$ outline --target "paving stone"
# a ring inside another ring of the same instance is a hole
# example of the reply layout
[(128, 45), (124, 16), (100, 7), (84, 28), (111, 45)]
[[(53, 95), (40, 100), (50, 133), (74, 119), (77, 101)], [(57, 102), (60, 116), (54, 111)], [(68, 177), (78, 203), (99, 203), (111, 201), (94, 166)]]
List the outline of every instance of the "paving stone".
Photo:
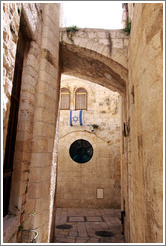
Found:
[(117, 243), (117, 239), (114, 237), (110, 238), (100, 238), (99, 241), (101, 243)]
[(75, 237), (65, 237), (67, 238), (63, 237), (56, 237), (56, 242), (65, 243), (75, 243)]
[(86, 218), (88, 219), (86, 220), (92, 222), (95, 221), (93, 222), (100, 221), (98, 222), (103, 221), (101, 217), (100, 216), (98, 217), (91, 217), (87, 216)]
[(70, 231), (69, 234), (69, 236), (77, 237), (78, 236), (78, 232), (76, 231)]
[(88, 243), (98, 243), (99, 241), (99, 239), (95, 237), (90, 238), (87, 242)]
[(119, 240), (124, 240), (124, 236), (121, 232), (121, 234), (116, 234), (116, 238)]
[[(57, 243), (125, 243), (124, 236), (121, 232), (122, 232), (122, 227), (121, 222), (118, 217), (118, 210), (112, 209), (93, 209), (83, 208), (79, 209), (69, 208), (68, 209), (64, 208), (65, 209), (56, 209), (55, 232), (55, 237), (54, 242)], [(72, 228), (68, 229), (61, 230), (56, 228), (57, 223), (61, 224), (68, 218), (69, 222), (66, 223), (72, 225)], [(95, 231), (108, 231), (114, 233), (114, 237), (106, 237), (96, 236)], [(103, 217), (104, 221), (101, 221)], [(86, 216), (86, 222), (85, 218)]]
[(102, 229), (108, 229), (109, 228), (106, 222), (100, 222), (100, 227), (101, 225)]
[(84, 223), (80, 222), (78, 224), (77, 222), (78, 233), (80, 237), (84, 237), (88, 236), (86, 228)]
[(76, 243), (86, 243), (89, 239), (89, 237), (77, 237), (76, 239)]
[(84, 217), (77, 217), (75, 216), (71, 217), (70, 215), (69, 220), (71, 222), (75, 222), (80, 221), (84, 222)]

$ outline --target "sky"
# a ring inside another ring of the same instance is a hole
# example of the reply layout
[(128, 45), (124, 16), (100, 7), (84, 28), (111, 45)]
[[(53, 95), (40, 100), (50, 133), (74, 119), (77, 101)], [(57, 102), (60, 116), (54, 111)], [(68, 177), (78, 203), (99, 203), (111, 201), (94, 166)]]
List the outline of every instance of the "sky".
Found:
[(82, 28), (93, 28), (112, 29), (121, 29), (123, 28), (121, 23), (122, 17), (122, 2), (106, 1), (65, 1), (67, 2), (63, 2), (62, 9), (62, 26), (65, 27), (74, 26), (72, 25)]

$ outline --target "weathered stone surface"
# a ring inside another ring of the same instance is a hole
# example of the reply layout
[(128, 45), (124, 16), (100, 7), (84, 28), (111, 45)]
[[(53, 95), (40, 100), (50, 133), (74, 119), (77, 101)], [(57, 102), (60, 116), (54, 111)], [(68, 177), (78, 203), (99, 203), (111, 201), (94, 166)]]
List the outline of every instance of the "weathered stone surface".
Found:
[[(133, 6), (130, 5), (130, 15), (132, 18), (132, 26), (128, 49), (129, 51), (128, 55), (129, 59), (128, 67), (129, 71), (127, 113), (127, 122), (130, 118), (130, 131), (128, 139), (128, 151), (126, 148), (125, 152), (128, 152), (128, 165), (121, 170), (124, 175), (122, 182), (122, 195), (125, 200), (125, 206), (126, 212), (129, 216), (125, 218), (125, 232), (126, 240), (129, 240), (133, 243), (137, 242), (144, 243), (162, 243), (163, 239), (162, 234), (162, 223), (163, 219), (162, 210), (162, 189), (163, 179), (162, 172), (163, 162), (162, 158), (163, 154), (162, 145), (162, 125), (163, 117), (162, 113), (163, 83), (163, 74), (161, 61), (162, 59), (162, 45), (161, 36), (163, 19), (162, 12), (162, 3), (146, 4), (135, 4), (133, 13)], [(128, 192), (127, 190), (128, 185), (130, 187)], [(160, 66), (157, 65), (159, 60)], [(130, 235), (128, 232), (130, 227)]]
[[(59, 132), (60, 136), (58, 156), (57, 190), (56, 199), (56, 206), (65, 207), (71, 206), (72, 207), (97, 207), (95, 208), (104, 207), (120, 207), (120, 125), (120, 99), (118, 93), (114, 93), (107, 89), (96, 84), (70, 76), (63, 75), (62, 77), (61, 88), (65, 87), (69, 89), (71, 96), (70, 109), (75, 109), (75, 92), (77, 88), (81, 87), (85, 88), (88, 94), (87, 103), (87, 111), (83, 111), (84, 126), (71, 127), (69, 123), (69, 110), (60, 110), (60, 125)], [(79, 138), (87, 139), (92, 145), (94, 150), (93, 158), (87, 163), (80, 165), (72, 160), (69, 154), (70, 145)], [(96, 199), (97, 189), (101, 186), (104, 190), (104, 199)], [(92, 128), (91, 124), (95, 124), (100, 127), (91, 132)], [(108, 159), (108, 152), (112, 152), (112, 159)], [(119, 184), (115, 188), (114, 184), (115, 180)], [(108, 145), (111, 138), (112, 145)], [(107, 134), (111, 130), (111, 135)], [(119, 158), (114, 160), (117, 155)], [(113, 145), (118, 142), (117, 146)], [(113, 176), (109, 176), (111, 172)], [(99, 113), (104, 111), (106, 113)]]
[[(62, 71), (70, 75), (77, 76), (84, 79), (103, 85), (112, 90), (115, 91), (115, 90), (122, 93), (125, 91), (125, 87), (127, 71), (127, 52), (123, 52), (123, 49), (127, 46), (128, 38), (122, 30), (114, 30), (90, 29), (88, 28), (80, 29), (74, 33), (74, 32), (71, 33), (72, 37), (72, 41), (68, 36), (64, 27), (60, 32), (61, 40), (61, 49)], [(105, 76), (105, 72), (106, 73), (110, 74), (111, 79)]]
[[(125, 243), (124, 237), (125, 236), (121, 234), (122, 230), (122, 226), (119, 218), (120, 214), (120, 210), (116, 209), (105, 209), (83, 208), (56, 208), (56, 217), (55, 226), (62, 224), (67, 222), (67, 217), (72, 221), (66, 223), (72, 224), (72, 228), (65, 230), (61, 230), (55, 227), (55, 237), (53, 242), (58, 243), (87, 243)], [(96, 235), (96, 231), (102, 231), (113, 232), (113, 237), (101, 237)], [(104, 219), (104, 223), (100, 221)], [(86, 223), (83, 219), (86, 218)], [(78, 222), (81, 221), (81, 217), (83, 222)], [(74, 217), (75, 214), (78, 217)]]
[[(50, 183), (51, 171), (55, 177), (55, 168), (51, 168), (52, 163), (54, 142), (56, 122), (56, 112), (58, 112), (58, 108), (56, 105), (58, 101), (58, 78), (59, 34), (59, 10), (56, 4), (32, 4), (26, 3), (20, 4), (4, 3), (4, 24), (3, 28), (4, 36), (4, 67), (3, 71), (4, 77), (4, 92), (5, 94), (3, 102), (4, 116), (4, 148), (6, 138), (8, 118), (9, 116), (10, 98), (12, 89), (12, 85), (14, 66), (18, 36), (20, 17), (21, 15), (21, 28), (27, 42), (27, 48), (23, 65), (22, 82), (18, 123), (15, 153), (14, 168), (12, 179), (12, 183), (10, 205), (10, 212), (17, 215), (21, 225), (26, 229), (35, 229), (34, 225), (40, 233), (39, 239), (43, 242), (48, 242), (52, 236), (52, 219), (48, 220), (48, 215), (52, 213), (55, 190), (55, 182)], [(17, 242), (16, 233), (12, 235), (10, 228), (4, 233), (4, 242)], [(29, 211), (41, 213), (44, 207), (45, 211), (41, 218), (43, 220), (38, 220), (38, 216), (29, 216)], [(42, 206), (34, 201), (43, 198)], [(49, 10), (55, 13), (49, 18)], [(41, 178), (42, 166), (45, 174)], [(45, 122), (49, 123), (50, 127), (45, 127)], [(54, 156), (54, 167), (56, 164), (56, 159)], [(48, 196), (51, 190), (51, 200)], [(28, 44), (29, 39), (34, 39)], [(48, 103), (46, 106), (45, 98)], [(46, 51), (43, 56), (43, 50)], [(39, 105), (40, 101), (43, 104)], [(17, 211), (16, 207), (20, 208)], [(45, 153), (43, 157), (43, 150)], [(42, 74), (43, 80), (41, 78)]]
[[(93, 114), (93, 119), (102, 127), (92, 134), (88, 127), (81, 133), (78, 129), (67, 135), (61, 136), (59, 148), (65, 143), (65, 148), (69, 149), (71, 143), (79, 137), (92, 141), (95, 150), (94, 159), (86, 166), (70, 165), (70, 171), (66, 165), (71, 164), (69, 154), (59, 155), (60, 159), (65, 165), (61, 165), (58, 177), (58, 196), (61, 201), (67, 199), (69, 204), (75, 202), (75, 206), (82, 206), (86, 203), (90, 207), (96, 198), (94, 194), (95, 180), (104, 188), (104, 197), (109, 197), (111, 206), (119, 205), (120, 187), (119, 177), (121, 173), (122, 194), (121, 209), (127, 211), (124, 220), (124, 231), (126, 241), (132, 243), (162, 243), (163, 237), (163, 213), (162, 209), (163, 195), (162, 177), (163, 167), (163, 152), (162, 148), (163, 132), (163, 118), (162, 113), (163, 105), (163, 73), (162, 69), (163, 59), (163, 14), (162, 3), (129, 3), (129, 16), (132, 20), (131, 36), (126, 36), (122, 30), (81, 29), (73, 35), (74, 44), (68, 37), (65, 29), (60, 31), (61, 44), (60, 53), (61, 64), (59, 68), (59, 19), (60, 3), (3, 3), (3, 149), (5, 149), (14, 71), (19, 28), (20, 25), (26, 40), (26, 48), (23, 69), (20, 103), (14, 161), (9, 211), (10, 215), (4, 217), (4, 243), (14, 243), (18, 242), (16, 229), (20, 225), (27, 229), (35, 229), (39, 232), (38, 242), (46, 243), (51, 241), (53, 237), (54, 209), (54, 199), (56, 183), (56, 167), (58, 151), (58, 108), (59, 102), (60, 72), (79, 77), (103, 86), (114, 91), (118, 91), (122, 96), (120, 103), (122, 119), (121, 126), (126, 123), (126, 137), (123, 137), (123, 132), (117, 124), (116, 100), (91, 101), (92, 105), (98, 108), (99, 115), (95, 114), (93, 110), (89, 110), (88, 118)], [(63, 112), (63, 131), (68, 132), (68, 115)], [(63, 210), (61, 221), (65, 223), (67, 210)], [(121, 171), (119, 167), (120, 159), (118, 154), (121, 148)], [(91, 99), (95, 96), (90, 89), (88, 91)], [(97, 200), (98, 206), (103, 207), (103, 201)], [(109, 223), (109, 218), (107, 213), (104, 217), (105, 221)], [(77, 198), (83, 189), (82, 200)], [(83, 182), (78, 185), (78, 181), (84, 176)], [(110, 188), (116, 192), (113, 197)], [(72, 106), (75, 100), (72, 96), (71, 100)], [(121, 135), (122, 139), (121, 147), (119, 141)], [(68, 197), (74, 191), (73, 198)], [(90, 187), (86, 188), (90, 179)], [(37, 216), (31, 216), (34, 211)], [(98, 242), (93, 239), (88, 242)], [(76, 237), (72, 233), (69, 237)], [(88, 167), (89, 173), (87, 171), (84, 167)]]
[(3, 61), (3, 91), (4, 95), (3, 106), (3, 116), (4, 142), (3, 149), (5, 149), (6, 140), (6, 136), (8, 120), (10, 108), (10, 99), (12, 88), (12, 84), (14, 69), (15, 58), (16, 50), (16, 46), (18, 38), (19, 24), (20, 17), (18, 13), (18, 9), (21, 9), (21, 4), (19, 3), (5, 4), (4, 2), (3, 7), (3, 24), (4, 22), (3, 31)]
[[(78, 47), (82, 48), (84, 47), (94, 50), (93, 48), (89, 46), (88, 47), (85, 45), (86, 43), (89, 45), (89, 43), (93, 43), (91, 44), (98, 46), (97, 44), (102, 44), (105, 46), (110, 46), (110, 49), (114, 49), (114, 47), (121, 48), (123, 49), (123, 42), (128, 42), (128, 38), (124, 33), (122, 30), (116, 30), (92, 29), (88, 28), (80, 29), (79, 30), (75, 32), (71, 32), (72, 38), (72, 40), (68, 37), (65, 28), (61, 28), (61, 40), (62, 44), (64, 42), (67, 44), (73, 44), (75, 45), (75, 38), (77, 41), (79, 37), (80, 41), (78, 45), (77, 43)], [(122, 61), (123, 59), (116, 60), (112, 54), (110, 57), (111, 52), (108, 54), (104, 54), (104, 55), (109, 57), (114, 60), (118, 63), (125, 67), (127, 67), (127, 55), (126, 58), (126, 62), (122, 63)]]

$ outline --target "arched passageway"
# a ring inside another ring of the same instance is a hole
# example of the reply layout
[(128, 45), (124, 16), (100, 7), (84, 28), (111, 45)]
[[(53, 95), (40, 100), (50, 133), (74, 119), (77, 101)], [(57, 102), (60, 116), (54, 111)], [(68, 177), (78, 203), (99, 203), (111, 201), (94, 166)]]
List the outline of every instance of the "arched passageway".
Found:
[[(55, 243), (66, 242), (82, 242), (84, 243), (89, 242), (93, 243), (98, 242), (124, 242), (120, 218), (121, 198), (121, 155), (120, 149), (121, 135), (121, 125), (120, 121), (121, 115), (121, 102), (119, 93), (111, 91), (105, 87), (99, 85), (79, 78), (62, 74), (61, 81), (61, 106), (59, 122), (59, 133), (58, 156), (57, 172), (56, 195), (55, 208), (56, 206), (55, 233)], [(96, 231), (103, 230), (103, 226), (107, 232), (114, 232), (114, 236), (102, 237), (95, 235)], [(59, 228), (62, 224), (66, 224), (72, 228), (66, 229), (66, 235), (63, 234), (63, 230)], [(77, 100), (79, 101), (79, 110), (77, 110)], [(81, 98), (77, 99), (77, 92)], [(80, 113), (82, 114), (80, 123)], [(65, 100), (67, 106), (65, 107)], [(82, 219), (86, 217), (86, 220)]]
[[(69, 91), (70, 98), (72, 106), (67, 107), (67, 113), (64, 109), (60, 112), (59, 135), (58, 162), (57, 177), (56, 200), (55, 205), (57, 208), (56, 227), (60, 223), (69, 223), (70, 211), (77, 217), (78, 213), (77, 209), (82, 208), (82, 213), (79, 211), (80, 217), (86, 217), (83, 210), (89, 208), (96, 209), (96, 217), (98, 212), (100, 215), (100, 209), (116, 209), (115, 215), (112, 210), (109, 212), (114, 214), (119, 225), (118, 234), (122, 233), (122, 227), (120, 221), (121, 193), (120, 189), (121, 177), (121, 134), (122, 126), (121, 122), (122, 118), (121, 112), (122, 100), (124, 96), (127, 79), (126, 56), (124, 45), (128, 40), (122, 31), (114, 31), (82, 29), (73, 35), (71, 41), (64, 29), (61, 34), (60, 55), (61, 78), (62, 88)], [(69, 126), (69, 109), (73, 111), (75, 108), (74, 102), (75, 102), (74, 92), (78, 87), (85, 88), (88, 93), (88, 105), (84, 113), (85, 121), (85, 125), (74, 127)], [(70, 145), (75, 141), (79, 141), (80, 138), (90, 142), (94, 151), (94, 155), (87, 165), (76, 166), (69, 155)], [(68, 231), (68, 235), (75, 233), (73, 239), (63, 236), (59, 230), (55, 228), (56, 237), (55, 242), (73, 240), (73, 242), (83, 241), (81, 242), (97, 242), (95, 238), (95, 231), (88, 230), (89, 222), (81, 226), (86, 235), (84, 239), (79, 237), (81, 234), (75, 230)], [(95, 114), (95, 124), (99, 124), (99, 129), (91, 133), (91, 126), (93, 121), (86, 120), (90, 117), (94, 117)], [(118, 239), (114, 236), (111, 240), (110, 236), (105, 242), (121, 242), (124, 240), (122, 235)], [(59, 208), (63, 208), (64, 217), (59, 218)], [(104, 230), (114, 230), (103, 218), (103, 222), (108, 224)], [(101, 200), (96, 193), (104, 192), (104, 196)], [(81, 225), (75, 221), (72, 226), (77, 228)], [(91, 47), (96, 47), (94, 51), (89, 45), (91, 42)], [(114, 101), (115, 105), (111, 105), (110, 101)], [(110, 90), (117, 92), (111, 94)], [(94, 82), (88, 85), (88, 81)], [(76, 79), (72, 79), (71, 74)], [(104, 106), (104, 96), (106, 100)], [(92, 227), (96, 228), (94, 223)], [(121, 96), (117, 96), (119, 92)], [(91, 101), (97, 102), (93, 104)], [(113, 40), (110, 39), (113, 35)], [(87, 86), (90, 86), (90, 91)]]
[[(58, 111), (60, 88), (60, 73), (76, 76), (104, 86), (113, 91), (118, 91), (122, 97), (122, 136), (121, 149), (122, 171), (121, 179), (122, 194), (121, 209), (123, 214), (125, 241), (132, 243), (163, 243), (163, 237), (163, 163), (163, 117), (162, 113), (163, 105), (163, 73), (162, 69), (163, 59), (163, 3), (129, 3), (129, 14), (132, 20), (132, 26), (130, 36), (126, 36), (122, 31), (112, 30), (98, 30), (84, 29), (74, 33), (67, 33), (65, 29), (61, 30), (59, 38), (59, 23), (60, 3), (38, 3), (4, 3), (3, 7), (4, 21), (3, 36), (4, 62), (3, 66), (4, 78), (3, 122), (4, 150), (5, 150), (10, 104), (12, 96), (13, 80), (17, 42), (19, 34), (19, 27), (22, 26), (24, 36), (27, 41), (23, 64), (23, 69), (20, 96), (20, 102), (14, 159), (12, 174), (12, 183), (9, 190), (10, 198), (7, 214), (4, 218), (4, 242), (18, 242), (18, 229), (20, 225), (27, 229), (36, 229), (38, 233), (38, 242), (51, 242), (53, 238), (54, 222), (54, 199), (56, 183), (56, 173), (58, 138)], [(83, 96), (78, 95), (77, 101), (85, 97), (85, 91), (80, 91)]]
[(119, 93), (124, 93), (127, 80), (127, 53), (128, 37), (120, 30), (110, 31), (112, 30), (90, 29), (80, 29), (76, 33), (72, 34), (72, 42), (67, 34), (66, 30), (62, 29), (61, 32), (60, 55), (61, 72), (65, 74), (71, 75), (97, 83)]

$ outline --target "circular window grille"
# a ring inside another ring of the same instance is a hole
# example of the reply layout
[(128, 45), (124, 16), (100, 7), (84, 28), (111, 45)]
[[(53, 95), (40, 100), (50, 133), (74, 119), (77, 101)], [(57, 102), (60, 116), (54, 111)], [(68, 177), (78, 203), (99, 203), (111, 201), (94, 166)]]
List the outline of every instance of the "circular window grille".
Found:
[(91, 144), (87, 141), (82, 139), (78, 139), (80, 140), (77, 140), (71, 144), (69, 151), (71, 157), (73, 161), (77, 162), (78, 163), (85, 163), (87, 162), (92, 158), (93, 154), (93, 148)]

